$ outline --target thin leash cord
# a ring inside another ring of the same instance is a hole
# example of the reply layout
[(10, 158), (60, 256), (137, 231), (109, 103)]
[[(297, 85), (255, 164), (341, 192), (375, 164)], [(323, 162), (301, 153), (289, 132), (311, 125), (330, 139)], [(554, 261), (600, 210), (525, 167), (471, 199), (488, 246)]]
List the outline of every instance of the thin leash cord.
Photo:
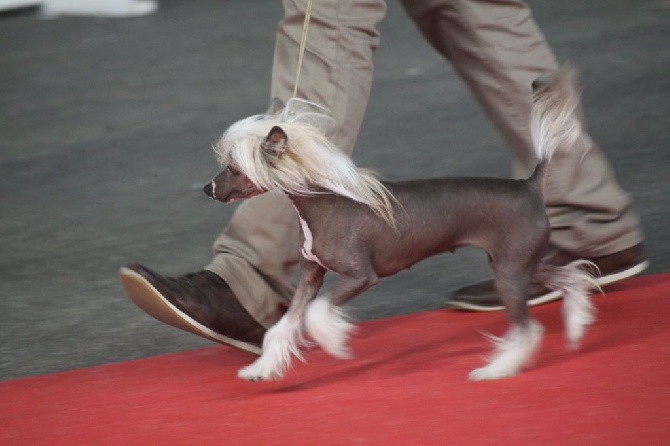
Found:
[(308, 30), (311, 17), (312, 6), (313, 0), (308, 0), (307, 5), (301, 38), (296, 76), (293, 93), (293, 98), (297, 98), (297, 94), (301, 71), (302, 64), (304, 55), (307, 37)]

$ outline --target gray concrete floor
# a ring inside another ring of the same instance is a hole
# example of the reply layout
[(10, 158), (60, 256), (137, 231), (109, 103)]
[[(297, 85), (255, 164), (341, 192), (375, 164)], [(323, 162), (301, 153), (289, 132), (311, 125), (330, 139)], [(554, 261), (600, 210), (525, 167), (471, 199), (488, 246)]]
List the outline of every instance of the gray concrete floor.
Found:
[[(125, 297), (115, 277), (119, 265), (137, 260), (165, 273), (178, 274), (198, 269), (209, 260), (211, 243), (235, 208), (212, 203), (201, 192), (201, 186), (218, 170), (210, 145), (232, 121), (263, 110), (267, 103), (274, 31), (281, 14), (280, 1), (213, 0), (185, 1), (163, 0), (158, 15), (135, 19), (62, 18), (54, 20), (39, 20), (33, 11), (0, 15), (0, 256), (0, 381), (206, 346), (208, 342), (163, 325), (146, 316)], [(652, 274), (670, 270), (669, 242), (670, 138), (670, 3), (666, 0), (533, 1), (536, 17), (560, 58), (580, 67), (589, 130), (608, 155), (623, 187), (633, 195), (635, 210), (643, 219)], [(422, 40), (397, 3), (391, 1), (376, 61), (376, 82), (355, 158), (360, 165), (378, 169), (385, 177), (396, 179), (448, 175), (508, 175), (506, 146), (452, 70)], [(448, 290), (490, 274), (482, 253), (467, 249), (450, 256), (440, 256), (383, 282), (353, 303), (355, 316), (362, 319), (440, 308)]]

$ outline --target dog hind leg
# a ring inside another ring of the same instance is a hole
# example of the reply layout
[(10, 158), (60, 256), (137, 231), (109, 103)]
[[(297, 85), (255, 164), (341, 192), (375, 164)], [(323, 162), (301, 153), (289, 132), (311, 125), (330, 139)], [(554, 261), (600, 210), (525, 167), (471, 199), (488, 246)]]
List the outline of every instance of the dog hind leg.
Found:
[(532, 360), (541, 343), (544, 330), (540, 323), (531, 317), (525, 299), (529, 281), (529, 276), (526, 272), (516, 273), (503, 273), (496, 270), (496, 288), (503, 301), (507, 315), (511, 325), (506, 334), (501, 338), (493, 336), (488, 336), (495, 345), (494, 353), (486, 366), (473, 370), (469, 375), (469, 379), (474, 381), (499, 379), (513, 376), (520, 372), (524, 366), (528, 365)]
[(488, 336), (495, 345), (495, 350), (489, 362), (486, 366), (474, 370), (468, 375), (469, 379), (474, 381), (499, 379), (513, 376), (520, 372), (523, 367), (531, 362), (534, 355), (541, 343), (544, 330), (542, 325), (532, 318), (526, 325), (514, 325), (508, 329), (507, 333), (501, 338), (493, 336)]
[(597, 267), (591, 262), (584, 260), (578, 260), (561, 267), (546, 265), (541, 265), (535, 278), (550, 289), (560, 291), (563, 295), (563, 316), (567, 341), (570, 349), (575, 350), (579, 348), (579, 344), (587, 329), (595, 320), (595, 309), (589, 298), (589, 290), (594, 289), (600, 289), (589, 270), (597, 271)]

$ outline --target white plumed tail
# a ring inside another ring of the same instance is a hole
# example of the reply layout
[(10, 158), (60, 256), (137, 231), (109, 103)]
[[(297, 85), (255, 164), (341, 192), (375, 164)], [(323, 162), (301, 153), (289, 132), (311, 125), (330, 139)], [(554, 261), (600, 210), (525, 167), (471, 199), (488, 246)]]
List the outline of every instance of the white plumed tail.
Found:
[(559, 146), (567, 150), (575, 143), (582, 131), (581, 121), (578, 115), (579, 101), (579, 94), (574, 83), (574, 71), (571, 67), (567, 66), (557, 71), (546, 74), (534, 81), (533, 104), (531, 110), (530, 123), (531, 133), (537, 157), (541, 161), (548, 161)]
[(563, 316), (568, 344), (571, 349), (578, 349), (580, 342), (589, 326), (596, 320), (595, 313), (595, 308), (589, 298), (591, 290), (601, 290), (595, 280), (595, 275), (598, 271), (597, 266), (592, 262), (585, 260), (578, 260), (561, 267), (546, 265), (542, 265), (536, 276), (539, 281), (552, 290), (559, 291), (563, 294)]

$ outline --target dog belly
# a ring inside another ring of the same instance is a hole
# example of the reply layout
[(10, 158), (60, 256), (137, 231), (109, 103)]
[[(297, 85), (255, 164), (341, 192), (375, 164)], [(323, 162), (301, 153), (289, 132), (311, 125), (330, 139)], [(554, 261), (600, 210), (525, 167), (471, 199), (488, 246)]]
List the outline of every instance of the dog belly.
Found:
[(401, 243), (397, 242), (387, 244), (387, 246), (374, 252), (373, 257), (373, 266), (376, 272), (379, 277), (385, 277), (393, 275), (405, 269), (409, 269), (417, 263), (431, 256), (454, 250), (464, 245), (460, 245), (451, 241), (439, 243), (432, 243), (428, 245), (423, 245), (415, 242), (409, 243)]

